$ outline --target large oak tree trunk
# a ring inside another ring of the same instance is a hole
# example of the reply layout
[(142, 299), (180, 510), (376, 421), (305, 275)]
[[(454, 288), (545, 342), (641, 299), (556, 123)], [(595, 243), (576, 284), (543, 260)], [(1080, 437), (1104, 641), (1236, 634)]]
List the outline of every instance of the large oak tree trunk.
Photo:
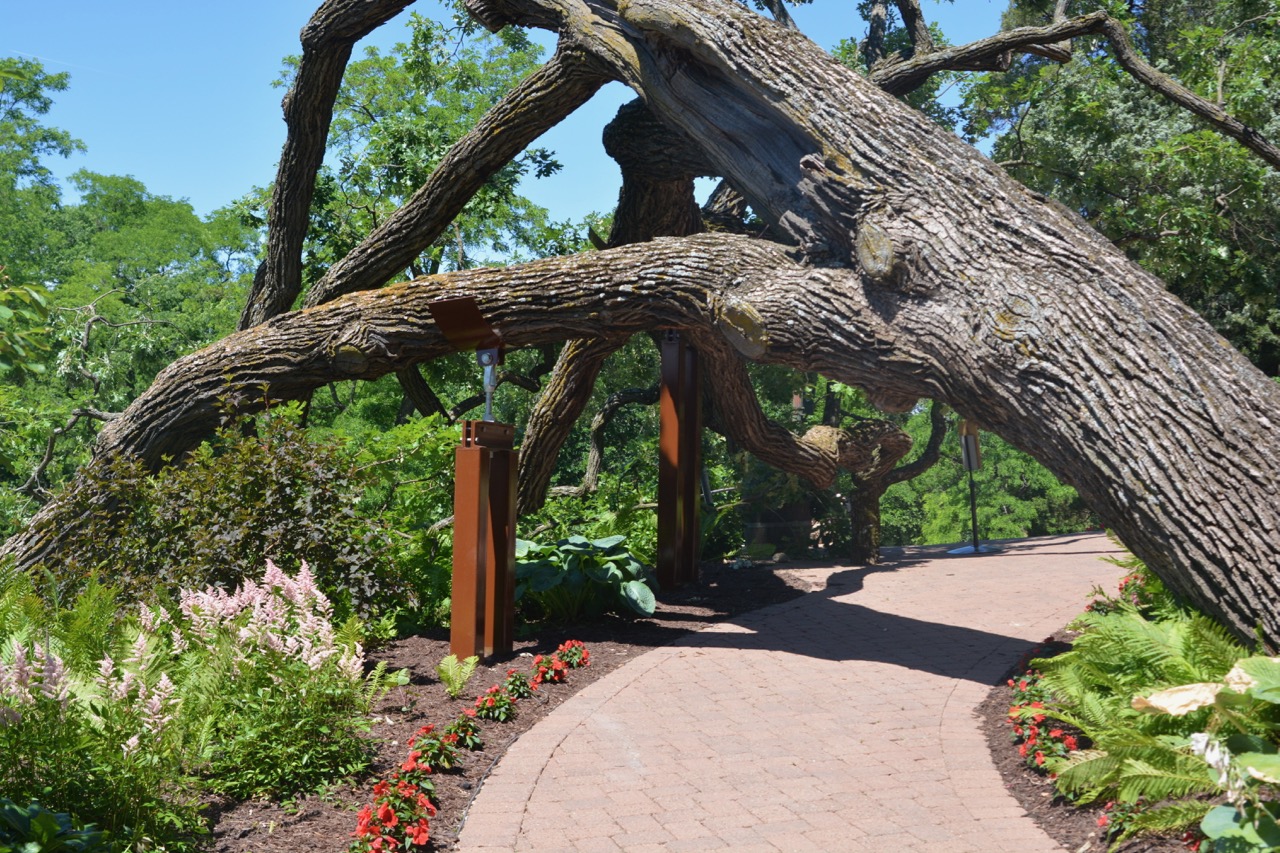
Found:
[[(239, 388), (265, 382), (275, 396), (296, 397), (332, 379), (376, 377), (448, 351), (424, 309), (431, 299), (471, 293), (509, 346), (678, 327), (705, 352), (730, 343), (748, 357), (811, 371), (866, 388), (881, 402), (900, 407), (921, 396), (940, 400), (1031, 454), (1078, 491), (1105, 522), (1172, 587), (1247, 636), (1259, 623), (1273, 644), (1280, 635), (1280, 434), (1280, 390), (1163, 287), (1070, 213), (1027, 191), (974, 151), (829, 58), (809, 42), (727, 0), (470, 0), (471, 7), (493, 25), (508, 20), (555, 28), (642, 93), (654, 114), (700, 144), (711, 163), (799, 248), (798, 255), (760, 241), (720, 235), (670, 239), (501, 270), (478, 270), (352, 295), (318, 308), (284, 315), (174, 363), (123, 415), (103, 428), (98, 454), (137, 453), (152, 464), (188, 448), (211, 429), (228, 374)], [(5, 544), (24, 566), (55, 551), (61, 523), (54, 503), (34, 527)]]

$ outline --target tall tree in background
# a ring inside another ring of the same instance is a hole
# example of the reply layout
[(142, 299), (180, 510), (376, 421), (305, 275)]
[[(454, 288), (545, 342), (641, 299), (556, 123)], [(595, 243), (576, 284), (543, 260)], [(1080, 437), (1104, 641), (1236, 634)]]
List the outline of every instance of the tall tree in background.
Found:
[(42, 124), (54, 94), (67, 88), (67, 75), (48, 75), (33, 61), (5, 59), (0, 61), (0, 262), (9, 281), (29, 288), (0, 298), (0, 317), (7, 327), (0, 336), (22, 333), (35, 320), (25, 293), (35, 293), (44, 316), (26, 335), (39, 329), (40, 376), (0, 362), (0, 529), (13, 531), (47, 500), (53, 489), (85, 461), (98, 425), (112, 418), (142, 392), (164, 365), (233, 331), (257, 248), (257, 235), (230, 211), (220, 211), (202, 221), (187, 202), (153, 195), (136, 179), (78, 170), (68, 181), (80, 200), (66, 203), (47, 163), (85, 148), (65, 131)]
[(56, 212), (61, 192), (46, 162), (49, 157), (66, 157), (85, 148), (83, 143), (61, 130), (45, 126), (40, 120), (52, 106), (54, 93), (66, 90), (69, 78), (67, 74), (47, 74), (38, 61), (4, 57), (0, 62), (0, 261), (12, 281), (18, 284), (40, 284), (42, 274), (57, 263), (60, 246), (49, 236), (58, 230), (51, 227), (50, 219)]

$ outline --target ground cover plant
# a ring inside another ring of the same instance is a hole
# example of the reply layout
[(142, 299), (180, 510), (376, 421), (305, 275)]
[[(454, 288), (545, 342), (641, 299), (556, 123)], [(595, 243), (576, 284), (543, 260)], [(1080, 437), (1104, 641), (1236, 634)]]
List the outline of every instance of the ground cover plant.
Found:
[[(514, 718), (517, 700), (534, 696), (544, 671), (555, 671), (558, 675), (552, 683), (564, 683), (567, 671), (589, 665), (589, 652), (581, 641), (569, 640), (548, 656), (537, 655), (533, 660), (534, 677), (532, 681), (516, 670), (508, 670), (506, 684), (494, 684), (476, 699), (475, 708), (466, 710), (439, 735), (434, 734), (434, 725), (424, 725), (408, 740), (409, 754), (390, 777), (378, 780), (372, 786), (372, 802), (360, 808), (348, 853), (378, 853), (426, 846), (430, 838), (430, 820), (437, 812), (431, 797), (435, 790), (432, 774), (453, 769), (456, 763), (458, 747), (473, 750), (481, 747), (473, 721), (477, 718), (505, 722)], [(508, 687), (516, 677), (526, 688), (519, 697), (509, 692)]]
[(1070, 627), (1079, 633), (1068, 651), (1030, 661), (1030, 668), (1008, 680), (1013, 699), (1008, 716), (1020, 759), (1050, 778), (1058, 794), (1076, 806), (1102, 805), (1096, 822), (1114, 849), (1133, 837), (1150, 834), (1180, 835), (1189, 848), (1205, 851), (1266, 850), (1279, 843), (1275, 803), (1280, 767), (1276, 754), (1280, 736), (1280, 659), (1253, 655), (1214, 621), (1182, 604), (1133, 559), (1115, 597), (1096, 591), (1099, 596)]
[(620, 608), (645, 616), (652, 616), (656, 604), (651, 571), (623, 547), (624, 537), (619, 535), (593, 540), (575, 534), (548, 545), (519, 539), (516, 545), (516, 600), (531, 599), (546, 618), (568, 623), (584, 616), (597, 616), (609, 609)]

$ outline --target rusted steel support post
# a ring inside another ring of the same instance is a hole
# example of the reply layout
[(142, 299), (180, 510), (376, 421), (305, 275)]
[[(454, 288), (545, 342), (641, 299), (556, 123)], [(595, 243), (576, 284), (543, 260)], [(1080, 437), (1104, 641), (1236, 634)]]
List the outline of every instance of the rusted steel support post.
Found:
[(696, 580), (699, 550), (698, 478), (700, 463), (700, 422), (697, 353), (674, 330), (663, 333), (661, 348), (660, 450), (658, 512), (658, 581), (663, 588), (670, 588)]
[(454, 550), (450, 640), (451, 652), (460, 659), (470, 656), (503, 654), (512, 651), (514, 610), (515, 474), (514, 428), (510, 425), (470, 420), (462, 422), (462, 442), (455, 452)]
[(485, 577), (484, 651), (486, 656), (509, 654), (513, 650), (515, 597), (515, 557), (518, 451), (513, 449), (514, 431), (513, 426), (488, 423), (488, 428), (501, 427), (505, 432), (500, 436), (504, 446), (491, 445), (488, 510), (489, 528), (486, 551), (494, 557), (487, 562)]

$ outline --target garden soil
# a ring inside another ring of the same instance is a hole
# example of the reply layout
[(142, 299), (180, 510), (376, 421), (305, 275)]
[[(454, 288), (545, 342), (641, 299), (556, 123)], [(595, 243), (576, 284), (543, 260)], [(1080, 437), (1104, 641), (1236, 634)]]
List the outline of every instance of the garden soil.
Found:
[[(511, 656), (481, 663), (460, 699), (450, 699), (434, 673), (438, 662), (450, 652), (446, 633), (402, 639), (368, 655), (373, 661), (386, 660), (390, 669), (409, 669), (410, 684), (392, 689), (375, 709), (371, 734), (377, 752), (369, 777), (289, 801), (210, 802), (207, 812), (212, 826), (211, 849), (217, 853), (340, 853), (347, 850), (359, 808), (370, 801), (373, 781), (391, 776), (408, 754), (407, 740), (424, 724), (441, 728), (473, 705), (475, 696), (504, 679), (511, 668), (529, 674), (533, 655), (549, 653), (568, 638), (584, 641), (590, 652), (590, 666), (570, 671), (567, 684), (543, 684), (535, 697), (519, 701), (516, 718), (503, 723), (480, 721), (485, 748), (475, 752), (459, 750), (459, 765), (434, 777), (438, 814), (431, 821), (431, 850), (443, 851), (453, 848), (471, 802), (492, 767), (516, 739), (574, 693), (636, 657), (691, 632), (751, 610), (786, 601), (810, 591), (809, 583), (783, 563), (742, 568), (705, 564), (699, 583), (660, 596), (658, 612), (653, 618), (606, 617), (572, 627), (541, 626), (525, 631)], [(979, 709), (981, 721), (1007, 788), (1050, 836), (1075, 853), (1100, 853), (1108, 848), (1096, 822), (1099, 812), (1073, 809), (1053, 796), (1051, 782), (1027, 769), (1009, 742), (1009, 690), (1002, 680)], [(1120, 848), (1127, 853), (1159, 853), (1186, 849), (1175, 841), (1135, 842)]]

